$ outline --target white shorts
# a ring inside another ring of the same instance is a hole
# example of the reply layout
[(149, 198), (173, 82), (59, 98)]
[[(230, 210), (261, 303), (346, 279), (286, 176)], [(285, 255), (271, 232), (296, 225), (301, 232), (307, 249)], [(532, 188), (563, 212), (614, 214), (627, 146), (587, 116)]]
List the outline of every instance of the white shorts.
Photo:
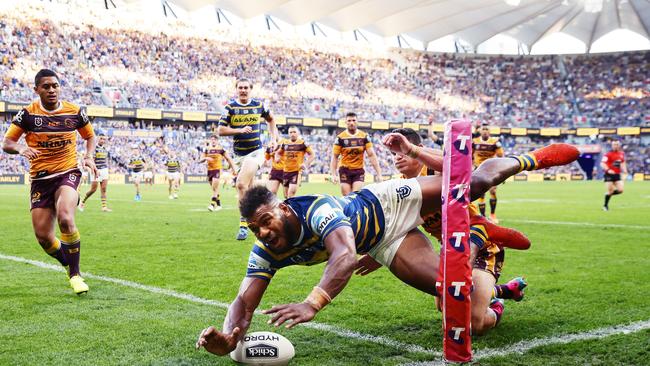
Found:
[(248, 154), (243, 156), (239, 156), (235, 154), (232, 160), (233, 160), (237, 167), (238, 172), (246, 161), (251, 161), (258, 167), (255, 169), (259, 170), (262, 166), (264, 162), (264, 151), (260, 148)]
[(91, 171), (89, 174), (91, 182), (101, 182), (109, 179), (109, 173), (108, 168), (101, 168), (103, 169), (98, 169), (98, 176), (96, 177), (95, 178)]
[(381, 183), (371, 184), (364, 187), (373, 193), (378, 199), (381, 205), (384, 215), (385, 224), (384, 229), (384, 235), (381, 241), (374, 246), (368, 253), (371, 256), (377, 261), (388, 268), (392, 262), (398, 249), (406, 235), (413, 229), (418, 227), (424, 222), (420, 214), (422, 203), (422, 194), (421, 187), (415, 178), (411, 179), (403, 179), (389, 180)]
[(145, 171), (144, 174), (144, 178), (147, 179), (152, 179), (153, 177), (153, 173), (150, 171)]
[(142, 180), (144, 173), (144, 172), (140, 171), (142, 172), (132, 172), (131, 175), (132, 180), (134, 181), (138, 180), (138, 181)]
[(181, 178), (180, 173), (181, 172), (167, 172), (167, 178), (170, 180), (179, 180)]

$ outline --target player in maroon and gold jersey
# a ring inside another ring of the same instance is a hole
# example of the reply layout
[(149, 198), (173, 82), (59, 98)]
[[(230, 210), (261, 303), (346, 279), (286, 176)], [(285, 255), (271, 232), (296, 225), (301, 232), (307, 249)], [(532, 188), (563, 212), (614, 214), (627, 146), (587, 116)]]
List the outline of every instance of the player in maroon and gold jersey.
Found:
[[(59, 79), (56, 73), (47, 69), (42, 69), (35, 76), (35, 91), (40, 98), (21, 110), (14, 118), (3, 139), (3, 150), (10, 154), (19, 154), (30, 160), (31, 193), (31, 215), (35, 235), (42, 248), (51, 256), (57, 259), (67, 270), (71, 287), (76, 294), (86, 293), (89, 288), (80, 275), (79, 267), (80, 247), (80, 235), (75, 222), (75, 212), (79, 199), (78, 187), (81, 177), (81, 173), (77, 166), (76, 140), (78, 132), (86, 142), (86, 151), (83, 163), (96, 177), (98, 173), (93, 159), (96, 142), (95, 134), (87, 116), (78, 106), (68, 102), (59, 100), (60, 86)], [(57, 222), (61, 233), (61, 239), (56, 238), (54, 227)], [(26, 144), (20, 144), (19, 139), (24, 133)]]
[[(315, 157), (313, 151), (300, 136), (300, 132), (297, 127), (293, 126), (289, 128), (289, 139), (285, 139), (275, 155), (281, 156), (284, 162), (283, 173), (283, 186), (287, 187), (286, 198), (294, 197), (296, 194), (300, 179), (301, 170), (307, 172)], [(305, 163), (305, 155), (309, 156)]]
[(612, 140), (611, 145), (612, 149), (604, 155), (601, 161), (601, 167), (605, 172), (604, 180), (607, 191), (605, 194), (605, 199), (603, 208), (604, 212), (609, 210), (608, 206), (611, 196), (615, 195), (622, 194), (624, 190), (624, 183), (621, 177), (621, 173), (627, 174), (627, 167), (625, 161), (625, 155), (621, 148), (621, 144), (619, 140)]
[[(372, 144), (369, 139), (367, 134), (357, 129), (357, 117), (355, 113), (348, 113), (346, 116), (347, 129), (338, 135), (333, 147), (333, 154), (330, 166), (331, 181), (334, 183), (340, 182), (342, 195), (347, 195), (352, 192), (360, 190), (363, 186), (365, 176), (364, 163), (364, 154), (367, 154), (373, 167), (377, 175), (376, 182), (382, 182), (382, 173)], [(341, 158), (339, 168), (339, 155)]]
[[(473, 159), (474, 168), (476, 168), (485, 161), (492, 158), (504, 156), (504, 152), (498, 137), (494, 137), (490, 136), (490, 129), (488, 125), (484, 124), (480, 127), (480, 136), (476, 137), (472, 139)], [(497, 197), (496, 193), (497, 187), (493, 187), (489, 190), (490, 194), (490, 209), (491, 207), (490, 220), (495, 223), (499, 223), (496, 215)], [(486, 214), (485, 199), (484, 196), (478, 199), (480, 212), (484, 217)]]
[(213, 192), (210, 206), (208, 206), (208, 210), (213, 212), (222, 210), (219, 192), (221, 177), (221, 172), (223, 165), (223, 159), (226, 159), (232, 171), (233, 176), (236, 175), (234, 164), (229, 155), (220, 144), (217, 135), (212, 135), (207, 145), (200, 162), (207, 161), (207, 178), (208, 182), (211, 186)]
[[(265, 162), (270, 163), (271, 167), (267, 184), (267, 188), (276, 195), (280, 186), (283, 185), (284, 177), (284, 158), (281, 156), (277, 157), (276, 154), (277, 151), (284, 142), (285, 144), (285, 139), (281, 139), (278, 143), (277, 147), (274, 149), (271, 147), (267, 147), (265, 154)], [(283, 193), (285, 198), (287, 198), (288, 192), (288, 187), (283, 187)]]

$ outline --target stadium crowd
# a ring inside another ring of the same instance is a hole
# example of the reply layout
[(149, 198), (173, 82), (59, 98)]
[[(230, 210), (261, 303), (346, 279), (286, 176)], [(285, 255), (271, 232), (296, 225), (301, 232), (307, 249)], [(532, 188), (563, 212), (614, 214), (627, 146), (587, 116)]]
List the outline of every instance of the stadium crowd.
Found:
[[(199, 163), (207, 140), (214, 130), (210, 127), (181, 125), (150, 126), (142, 125), (136, 127), (125, 122), (100, 119), (93, 122), (96, 132), (108, 135), (109, 165), (110, 173), (128, 173), (128, 161), (136, 149), (150, 162), (151, 169), (159, 173), (165, 172), (166, 151), (174, 151), (181, 162), (183, 174), (206, 175), (206, 163)], [(308, 129), (302, 134), (305, 141), (317, 154), (308, 173), (328, 174), (332, 148), (337, 133), (323, 129)], [(518, 155), (554, 142), (568, 142), (578, 144), (601, 144), (604, 153), (609, 147), (607, 140), (592, 141), (585, 137), (581, 138), (555, 140), (541, 137), (521, 136), (501, 136), (500, 140), (507, 155)], [(630, 175), (650, 171), (650, 144), (639, 137), (628, 136), (622, 139)], [(398, 174), (393, 165), (393, 156), (380, 142), (383, 133), (367, 131), (374, 146), (383, 174), (390, 175)], [(0, 154), (0, 174), (20, 174), (28, 171), (28, 161), (16, 155)], [(573, 165), (551, 169), (547, 173), (581, 173), (580, 167), (575, 162)], [(232, 154), (232, 139), (220, 138), (221, 143), (225, 149)], [(440, 147), (423, 135), (425, 146)], [(9, 120), (0, 124), (0, 133), (4, 133), (9, 125)], [(366, 171), (374, 175), (373, 167), (366, 161)], [(78, 151), (82, 151), (83, 147), (79, 141)], [(269, 167), (265, 167), (262, 172), (268, 172)], [(595, 169), (599, 169), (598, 160)]]
[(135, 29), (135, 24), (123, 21), (112, 28), (95, 26), (92, 18), (47, 20), (31, 6), (4, 16), (0, 21), (0, 99), (25, 102), (33, 99), (32, 76), (44, 61), (61, 75), (66, 98), (81, 104), (102, 104), (123, 107), (179, 109), (219, 111), (232, 95), (235, 78), (244, 75), (253, 79), (256, 84), (255, 94), (267, 100), (277, 115), (338, 118), (347, 111), (357, 111), (361, 120), (380, 120), (424, 122), (431, 117), (440, 123), (453, 117), (466, 116), (500, 126), (547, 127), (560, 126), (635, 126), (647, 124), (650, 95), (648, 78), (649, 52), (637, 52), (622, 54), (565, 56), (495, 56), (435, 53), (401, 49), (387, 50), (382, 57), (348, 53), (342, 54), (325, 47), (308, 49), (290, 48), (280, 42), (264, 44), (243, 41), (238, 37), (204, 38)]

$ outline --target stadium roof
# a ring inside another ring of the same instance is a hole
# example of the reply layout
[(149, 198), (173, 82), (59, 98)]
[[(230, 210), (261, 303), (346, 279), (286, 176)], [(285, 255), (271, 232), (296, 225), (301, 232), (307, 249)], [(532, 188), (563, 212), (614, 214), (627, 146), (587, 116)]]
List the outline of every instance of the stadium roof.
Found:
[[(602, 36), (616, 29), (627, 29), (650, 39), (650, 0), (644, 0), (177, 0), (176, 0), (166, 0), (190, 12), (211, 5), (224, 9), (244, 19), (248, 19), (261, 15), (270, 15), (294, 25), (316, 22), (343, 32), (361, 29), (386, 37), (401, 35), (406, 35), (426, 43), (448, 35), (453, 35), (467, 42), (474, 47), (498, 34), (509, 35), (529, 48), (542, 38), (553, 33), (562, 32), (572, 36), (583, 42), (589, 50), (593, 42)], [(139, 0), (124, 0), (130, 2)]]

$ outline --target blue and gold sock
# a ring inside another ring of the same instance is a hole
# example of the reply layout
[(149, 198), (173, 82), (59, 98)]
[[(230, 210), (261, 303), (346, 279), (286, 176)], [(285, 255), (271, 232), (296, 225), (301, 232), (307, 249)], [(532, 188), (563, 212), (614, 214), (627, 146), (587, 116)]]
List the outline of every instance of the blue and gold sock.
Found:
[(102, 197), (101, 200), (101, 207), (103, 208), (107, 208), (107, 199), (106, 197)]
[(218, 198), (214, 196), (211, 199), (211, 204), (213, 207), (218, 205)]
[(240, 228), (247, 228), (247, 222), (245, 218), (244, 217), (240, 217)]
[(79, 274), (80, 246), (80, 235), (79, 231), (76, 231), (72, 233), (61, 233), (61, 244), (65, 258), (69, 266), (69, 276), (72, 277)]
[(531, 171), (536, 169), (538, 164), (536, 159), (534, 155), (531, 153), (527, 153), (517, 156), (510, 156), (510, 158), (512, 158), (518, 161), (520, 165), (518, 172), (525, 171), (523, 170)]

